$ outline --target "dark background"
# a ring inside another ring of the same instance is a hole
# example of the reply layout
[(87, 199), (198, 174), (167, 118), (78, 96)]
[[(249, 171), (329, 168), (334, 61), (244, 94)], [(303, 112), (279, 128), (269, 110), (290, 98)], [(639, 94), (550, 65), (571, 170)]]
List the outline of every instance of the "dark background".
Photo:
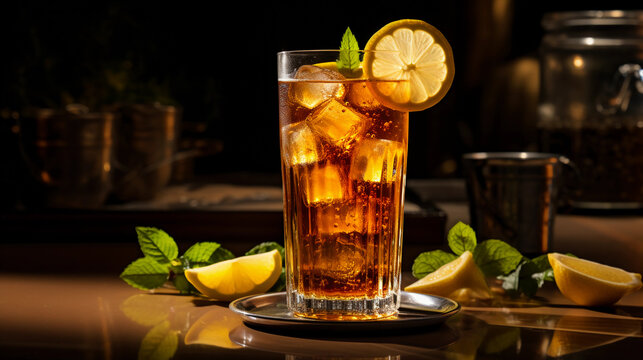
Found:
[[(15, 121), (29, 108), (62, 108), (71, 103), (83, 103), (95, 112), (114, 103), (160, 103), (178, 105), (183, 110), (181, 137), (220, 144), (216, 152), (197, 158), (190, 170), (206, 184), (231, 179), (235, 182), (280, 184), (278, 130), (276, 53), (283, 50), (337, 48), (346, 27), (350, 27), (362, 48), (372, 34), (389, 22), (405, 18), (419, 18), (440, 28), (454, 49), (456, 72), (453, 88), (439, 104), (425, 111), (410, 114), (408, 179), (450, 179), (460, 177), (460, 160), (462, 153), (480, 150), (532, 150), (538, 148), (536, 125), (539, 74), (538, 49), (542, 37), (541, 18), (549, 11), (593, 9), (632, 9), (641, 2), (605, 1), (570, 5), (563, 1), (473, 0), (439, 1), (410, 1), (390, 0), (353, 2), (168, 2), (1, 2), (0, 7), (0, 225), (0, 254), (31, 254), (28, 259), (16, 255), (4, 258), (0, 271), (89, 271), (117, 273), (139, 255), (133, 227), (152, 226), (164, 229), (178, 241), (183, 249), (198, 241), (215, 241), (239, 255), (261, 241), (283, 241), (283, 220), (280, 212), (116, 211), (112, 208), (86, 209), (40, 209), (40, 179), (26, 175), (24, 156), (17, 150)], [(405, 215), (405, 270), (420, 251), (444, 245), (445, 213), (426, 205), (424, 213)], [(34, 209), (24, 205), (34, 199)]]
[(224, 145), (221, 152), (197, 161), (195, 171), (200, 174), (226, 173), (238, 171), (279, 174), (279, 154), (277, 124), (276, 53), (282, 50), (322, 48), (337, 48), (345, 28), (349, 26), (363, 47), (371, 34), (389, 22), (403, 18), (422, 18), (442, 31), (454, 49), (456, 68), (455, 81), (448, 95), (437, 105), (425, 111), (411, 114), (408, 178), (435, 178), (459, 176), (459, 161), (461, 153), (477, 150), (532, 150), (538, 148), (535, 128), (538, 74), (537, 64), (538, 48), (543, 32), (540, 24), (543, 14), (550, 11), (635, 8), (636, 2), (602, 1), (571, 5), (563, 1), (463, 0), (453, 1), (388, 1), (361, 2), (228, 2), (224, 4), (200, 2), (154, 2), (4, 3), (0, 25), (0, 108), (4, 119), (31, 106), (58, 108), (70, 103), (82, 103), (95, 110), (115, 102), (158, 102), (178, 105), (183, 109), (184, 137), (196, 136), (219, 140)]

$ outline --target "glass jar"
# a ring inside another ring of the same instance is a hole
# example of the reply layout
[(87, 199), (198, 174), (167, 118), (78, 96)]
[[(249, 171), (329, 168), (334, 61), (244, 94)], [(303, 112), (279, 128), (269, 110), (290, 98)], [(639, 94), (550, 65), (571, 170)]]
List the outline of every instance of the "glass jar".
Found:
[(643, 209), (643, 11), (583, 11), (551, 13), (544, 16), (542, 24), (546, 31), (541, 44), (541, 93), (538, 124), (541, 151), (566, 155), (575, 165), (577, 171), (568, 173), (565, 186), (569, 205), (575, 208), (596, 209)]

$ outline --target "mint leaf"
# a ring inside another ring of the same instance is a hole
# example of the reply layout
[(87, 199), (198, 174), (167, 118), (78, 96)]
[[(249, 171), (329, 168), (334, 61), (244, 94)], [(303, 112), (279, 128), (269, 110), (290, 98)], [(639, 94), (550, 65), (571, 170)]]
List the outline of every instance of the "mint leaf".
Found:
[(519, 264), (515, 270), (506, 276), (498, 276), (498, 279), (503, 280), (502, 286), (510, 295), (515, 296), (523, 294), (529, 297), (534, 296), (537, 291), (543, 284), (542, 279), (538, 279), (538, 276), (534, 277), (535, 274), (530, 271), (530, 262), (527, 258), (526, 262)]
[(519, 288), (520, 276), (521, 269), (523, 264), (519, 264), (516, 269), (505, 276), (497, 276), (497, 278), (503, 281), (502, 285), (503, 289), (507, 290), (508, 292), (517, 293)]
[(412, 267), (412, 273), (415, 278), (420, 279), (444, 265), (452, 261), (458, 257), (454, 255), (441, 250), (430, 251), (421, 253), (415, 260)]
[(149, 257), (144, 257), (136, 260), (127, 266), (121, 274), (120, 276), (125, 282), (134, 287), (143, 290), (149, 290), (157, 288), (163, 285), (168, 278), (169, 270), (167, 265), (161, 264)]
[(508, 244), (500, 240), (491, 239), (482, 242), (476, 246), (473, 252), (474, 260), (486, 276), (494, 276), (506, 275), (515, 269), (521, 262), (523, 258), (519, 251)]
[(244, 254), (247, 255), (253, 255), (268, 252), (274, 250), (278, 250), (282, 258), (282, 263), (286, 262), (285, 261), (285, 249), (279, 244), (275, 242), (264, 242), (255, 246)]
[(210, 259), (211, 263), (215, 263), (235, 258), (235, 255), (230, 251), (222, 247), (218, 247), (211, 256)]
[(553, 269), (552, 269), (548, 259), (547, 254), (544, 254), (528, 261), (524, 263), (523, 270), (524, 272), (529, 273), (531, 277), (537, 280), (540, 288), (544, 281), (553, 281)]
[(554, 281), (553, 271), (548, 260), (547, 253), (532, 259), (524, 258), (515, 270), (506, 276), (498, 276), (503, 282), (502, 287), (512, 295), (516, 295), (523, 294), (530, 297), (534, 296), (538, 289), (543, 285), (545, 281)]
[(215, 242), (200, 242), (193, 245), (184, 253), (182, 257), (188, 261), (190, 265), (195, 264), (205, 263), (209, 263), (210, 259), (212, 255), (221, 245)]
[(477, 245), (476, 235), (473, 229), (468, 225), (461, 222), (457, 222), (449, 231), (447, 237), (448, 244), (451, 250), (458, 256), (468, 250), (473, 252)]
[(502, 286), (510, 295), (518, 295), (523, 294), (529, 297), (532, 297), (542, 285), (544, 280), (543, 273), (534, 273), (534, 268), (533, 264), (529, 259), (525, 259), (525, 261), (518, 265), (517, 268), (506, 276), (498, 276), (498, 279), (504, 280)]
[(542, 272), (548, 270), (546, 269), (551, 269), (551, 266), (549, 262), (547, 254), (544, 254), (532, 259), (528, 262), (535, 272)]
[(182, 258), (187, 261), (187, 266), (190, 268), (194, 268), (206, 266), (218, 262), (234, 258), (234, 255), (226, 249), (222, 248), (220, 244), (215, 242), (200, 242), (193, 245), (183, 254)]
[(187, 262), (187, 267), (194, 268), (206, 266), (217, 262), (234, 258), (234, 255), (227, 250), (222, 248), (220, 244), (215, 242), (200, 242), (193, 245), (185, 252), (181, 258)]
[(179, 273), (181, 274), (176, 274), (172, 281), (173, 284), (176, 289), (182, 294), (197, 294), (199, 293), (197, 289), (187, 280), (184, 273)]
[(178, 247), (172, 237), (162, 230), (150, 227), (136, 227), (136, 230), (140, 247), (144, 255), (153, 259), (162, 264), (169, 263), (178, 257)]
[(337, 69), (345, 76), (350, 77), (357, 76), (360, 63), (359, 44), (349, 28), (347, 28), (342, 38), (340, 46), (339, 59), (336, 60)]

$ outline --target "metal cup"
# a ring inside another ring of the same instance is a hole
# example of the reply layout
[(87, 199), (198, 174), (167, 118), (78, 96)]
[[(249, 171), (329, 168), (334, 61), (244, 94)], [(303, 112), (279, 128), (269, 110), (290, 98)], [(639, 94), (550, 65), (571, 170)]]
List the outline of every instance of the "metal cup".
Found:
[(496, 239), (505, 241), (526, 255), (536, 255), (548, 252), (551, 248), (554, 218), (556, 212), (559, 181), (563, 164), (569, 161), (565, 158), (555, 154), (527, 152), (507, 152), (487, 153), (486, 152), (463, 154), (463, 166), (467, 187), (471, 224), (479, 240)]
[(175, 159), (181, 110), (174, 106), (168, 106), (157, 104), (133, 104), (119, 107), (117, 112), (121, 115), (116, 127), (117, 140), (114, 157), (114, 187), (113, 192), (118, 200), (125, 201), (150, 200), (169, 183), (172, 173), (172, 166)]
[(41, 109), (32, 109), (24, 111), (19, 120), (19, 147), (25, 172), (24, 177), (17, 186), (23, 194), (21, 201), (27, 207), (72, 208), (97, 208), (103, 205), (111, 188), (111, 169), (114, 114), (109, 112), (90, 112), (84, 105), (75, 104), (67, 106), (65, 110)]

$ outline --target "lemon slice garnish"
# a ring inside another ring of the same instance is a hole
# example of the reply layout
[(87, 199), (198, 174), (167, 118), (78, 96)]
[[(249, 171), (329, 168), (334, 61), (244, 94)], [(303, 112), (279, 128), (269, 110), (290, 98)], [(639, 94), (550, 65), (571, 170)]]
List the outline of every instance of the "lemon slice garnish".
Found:
[(405, 19), (389, 23), (374, 34), (366, 44), (363, 65), (363, 69), (367, 78), (373, 80), (387, 80), (370, 82), (370, 87), (375, 97), (386, 106), (401, 111), (419, 111), (429, 108), (437, 103), (444, 97), (451, 86), (454, 75), (454, 63), (452, 50), (448, 42), (441, 32), (431, 25), (421, 20)]
[(220, 262), (204, 267), (186, 270), (185, 275), (188, 280), (201, 293), (216, 300), (231, 301), (245, 296), (267, 292), (276, 282), (282, 272), (282, 259), (277, 249), (269, 252), (244, 256)]
[(596, 306), (607, 305), (615, 303), (625, 295), (638, 289), (642, 286), (640, 274), (628, 272), (622, 269), (587, 260), (556, 253), (549, 253), (548, 258), (553, 270), (556, 284), (563, 295), (577, 304), (585, 306)]
[(473, 260), (473, 254), (469, 251), (465, 251), (462, 255), (408, 286), (404, 290), (410, 292), (414, 292), (449, 297), (457, 301), (483, 299), (488, 299), (492, 297), (488, 286), (482, 272)]

